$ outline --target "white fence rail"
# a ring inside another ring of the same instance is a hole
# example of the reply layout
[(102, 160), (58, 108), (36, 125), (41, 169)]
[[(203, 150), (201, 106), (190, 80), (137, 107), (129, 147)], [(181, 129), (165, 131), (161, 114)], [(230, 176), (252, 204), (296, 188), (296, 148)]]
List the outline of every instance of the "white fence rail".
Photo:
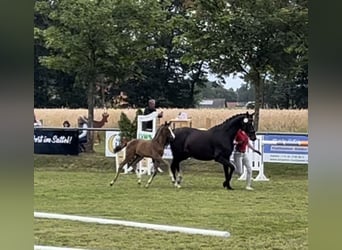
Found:
[[(91, 250), (89, 249), (74, 248), (66, 247), (62, 247), (48, 246), (38, 245), (34, 245), (34, 250)], [(94, 250), (93, 248), (92, 250)]]
[(191, 234), (196, 234), (212, 236), (225, 237), (229, 237), (230, 233), (226, 231), (213, 230), (193, 228), (187, 227), (174, 226), (154, 224), (143, 223), (131, 221), (118, 220), (108, 219), (89, 217), (70, 215), (50, 213), (38, 212), (34, 212), (34, 217), (39, 218), (52, 219), (56, 219), (76, 221), (91, 223), (104, 224), (118, 225), (132, 227), (162, 231), (173, 232), (177, 232)]

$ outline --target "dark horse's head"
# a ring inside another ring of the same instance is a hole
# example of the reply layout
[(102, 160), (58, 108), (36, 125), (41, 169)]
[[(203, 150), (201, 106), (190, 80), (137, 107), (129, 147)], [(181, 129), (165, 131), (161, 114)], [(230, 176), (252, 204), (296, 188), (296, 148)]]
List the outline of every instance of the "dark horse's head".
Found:
[(256, 139), (255, 129), (253, 124), (254, 118), (253, 120), (254, 113), (250, 114), (249, 115), (248, 111), (247, 111), (244, 118), (243, 118), (241, 126), (241, 129), (245, 131), (249, 138), (253, 141), (257, 140)]
[(165, 123), (159, 127), (159, 128), (156, 133), (155, 138), (164, 138), (165, 140), (165, 144), (169, 144), (173, 139), (174, 141), (175, 135), (172, 130), (170, 126), (171, 124), (171, 122), (169, 122), (165, 121)]

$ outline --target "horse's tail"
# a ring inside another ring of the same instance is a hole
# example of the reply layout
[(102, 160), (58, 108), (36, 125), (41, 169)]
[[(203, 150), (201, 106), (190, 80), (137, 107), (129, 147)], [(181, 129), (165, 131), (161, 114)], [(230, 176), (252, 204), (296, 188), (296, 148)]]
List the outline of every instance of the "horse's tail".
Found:
[(119, 145), (114, 148), (114, 153), (116, 153), (120, 151), (124, 148), (126, 147), (128, 142), (124, 142), (124, 143)]

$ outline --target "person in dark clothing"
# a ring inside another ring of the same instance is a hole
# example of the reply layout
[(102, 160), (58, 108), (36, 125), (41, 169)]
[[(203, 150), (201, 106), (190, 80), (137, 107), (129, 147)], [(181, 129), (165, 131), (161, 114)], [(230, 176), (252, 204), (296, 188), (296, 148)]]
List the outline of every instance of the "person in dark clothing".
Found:
[[(143, 115), (147, 115), (149, 114), (157, 111), (155, 107), (155, 101), (154, 99), (150, 99), (148, 102), (148, 107), (145, 108)], [(148, 130), (152, 131), (153, 124), (152, 121), (147, 121), (149, 122), (143, 122), (143, 130)], [(163, 115), (163, 111), (162, 111), (158, 113), (158, 118), (162, 118)]]

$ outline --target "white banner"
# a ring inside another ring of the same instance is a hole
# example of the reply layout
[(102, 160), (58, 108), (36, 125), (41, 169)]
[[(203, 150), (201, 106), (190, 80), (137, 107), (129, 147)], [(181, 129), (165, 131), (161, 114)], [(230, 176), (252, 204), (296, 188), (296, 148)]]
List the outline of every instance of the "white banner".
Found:
[(302, 164), (308, 164), (308, 135), (300, 134), (294, 134), (270, 133), (263, 135), (263, 141), (262, 139), (263, 147), (263, 162), (291, 163)]

